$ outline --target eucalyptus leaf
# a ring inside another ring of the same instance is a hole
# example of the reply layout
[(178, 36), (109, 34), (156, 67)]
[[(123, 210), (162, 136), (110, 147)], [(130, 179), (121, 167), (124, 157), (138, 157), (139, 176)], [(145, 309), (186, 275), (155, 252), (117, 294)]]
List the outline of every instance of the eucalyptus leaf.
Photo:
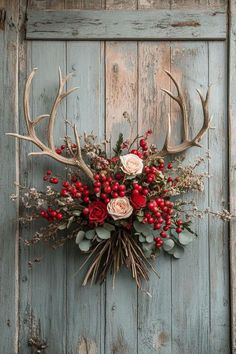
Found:
[(173, 249), (174, 245), (175, 247), (175, 242), (171, 239), (166, 239), (163, 244), (163, 249), (168, 252)]
[(180, 246), (176, 245), (175, 244), (173, 256), (177, 259), (181, 258), (183, 256), (184, 252), (184, 248)]
[(74, 216), (71, 216), (68, 221), (67, 225), (67, 229), (69, 229), (74, 220)]
[(85, 252), (89, 251), (90, 247), (91, 247), (91, 243), (90, 240), (83, 240), (79, 243), (79, 247), (81, 251)]
[(153, 242), (153, 235), (148, 235), (146, 238), (146, 242), (151, 243)]
[(66, 223), (59, 225), (58, 228), (59, 230), (63, 230), (66, 229), (67, 225)]
[(187, 231), (184, 231), (180, 233), (179, 236), (179, 241), (182, 245), (186, 245), (193, 241), (194, 237), (194, 235)]
[(150, 236), (148, 235), (152, 234), (152, 230), (150, 226), (151, 225), (141, 223), (136, 220), (135, 219), (134, 226), (135, 230), (140, 233), (141, 233), (146, 236)]
[(144, 252), (143, 252), (146, 258), (150, 258), (152, 254), (152, 250), (144, 250)]
[(86, 230), (85, 237), (86, 239), (91, 240), (95, 237), (96, 233), (95, 234), (95, 230), (88, 230), (87, 232)]
[(115, 226), (111, 224), (107, 223), (105, 223), (104, 222), (103, 227), (111, 232), (111, 231), (115, 231)]
[(77, 233), (76, 240), (76, 244), (80, 244), (80, 242), (84, 239), (85, 235), (85, 232), (81, 230)]
[(144, 251), (152, 250), (153, 248), (153, 244), (151, 243), (142, 243), (142, 247)]
[(139, 234), (139, 240), (141, 243), (145, 242), (146, 238), (141, 234)]
[(96, 230), (96, 232), (99, 238), (102, 239), (109, 239), (111, 236), (111, 231), (108, 230), (103, 227), (97, 227)]
[(79, 210), (74, 210), (73, 213), (73, 215), (78, 216), (80, 216), (81, 215), (81, 211)]

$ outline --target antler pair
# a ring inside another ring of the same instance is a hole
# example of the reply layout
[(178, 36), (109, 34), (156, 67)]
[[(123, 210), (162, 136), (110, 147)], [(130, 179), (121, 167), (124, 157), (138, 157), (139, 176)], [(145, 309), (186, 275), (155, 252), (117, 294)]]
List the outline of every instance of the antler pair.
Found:
[[(75, 140), (77, 145), (76, 152), (73, 157), (65, 157), (61, 155), (57, 154), (54, 142), (54, 128), (57, 111), (62, 100), (71, 93), (78, 89), (77, 87), (72, 88), (68, 91), (64, 91), (64, 87), (66, 83), (70, 78), (71, 74), (67, 75), (64, 79), (62, 76), (61, 71), (59, 67), (59, 86), (56, 98), (55, 98), (50, 114), (41, 115), (32, 120), (30, 115), (29, 98), (31, 83), (37, 69), (38, 68), (34, 68), (30, 74), (27, 80), (25, 85), (24, 96), (24, 113), (28, 136), (24, 136), (16, 133), (8, 133), (7, 135), (13, 136), (22, 139), (29, 141), (35, 144), (41, 151), (39, 152), (32, 152), (28, 155), (34, 156), (43, 155), (47, 155), (60, 162), (67, 165), (75, 166), (82, 170), (90, 179), (93, 179), (93, 173), (84, 161), (82, 157), (79, 137), (77, 129), (74, 124), (73, 128)], [(45, 145), (38, 137), (36, 133), (35, 128), (38, 123), (45, 118), (48, 118), (48, 132), (47, 139), (48, 145)]]
[[(58, 92), (53, 104), (50, 114), (41, 115), (32, 120), (30, 115), (29, 98), (31, 83), (37, 69), (35, 67), (26, 81), (24, 96), (24, 111), (25, 119), (28, 135), (24, 136), (16, 133), (8, 133), (8, 135), (29, 141), (35, 144), (41, 151), (28, 153), (32, 156), (43, 155), (47, 155), (60, 162), (67, 165), (75, 166), (80, 169), (91, 179), (93, 179), (93, 173), (92, 171), (85, 162), (82, 157), (79, 135), (75, 125), (73, 127), (74, 135), (77, 146), (76, 153), (73, 154), (73, 157), (67, 157), (57, 154), (54, 142), (54, 128), (57, 111), (62, 100), (71, 93), (75, 91), (77, 87), (72, 88), (68, 91), (64, 91), (64, 86), (71, 76), (70, 74), (63, 78), (59, 67), (59, 85)], [(151, 156), (151, 160), (169, 154), (176, 154), (184, 151), (193, 146), (200, 146), (199, 142), (208, 129), (210, 122), (208, 110), (208, 106), (209, 90), (207, 91), (206, 98), (203, 97), (199, 90), (197, 90), (200, 97), (203, 110), (204, 119), (202, 127), (196, 136), (191, 140), (189, 140), (189, 123), (188, 114), (184, 97), (176, 81), (170, 72), (166, 71), (167, 74), (173, 82), (177, 90), (177, 96), (174, 96), (173, 93), (165, 89), (161, 89), (165, 92), (173, 99), (177, 102), (180, 107), (183, 118), (184, 127), (183, 142), (175, 146), (170, 145), (171, 129), (171, 120), (169, 115), (168, 119), (167, 132), (163, 149), (156, 154)], [(48, 127), (47, 146), (38, 138), (35, 128), (39, 122), (48, 117)]]
[(171, 98), (177, 102), (180, 108), (182, 114), (183, 120), (183, 141), (179, 144), (172, 147), (170, 143), (171, 131), (171, 119), (169, 114), (168, 117), (167, 132), (164, 145), (161, 151), (158, 152), (158, 156), (162, 157), (168, 154), (175, 154), (180, 153), (186, 150), (191, 147), (195, 146), (202, 147), (199, 143), (203, 136), (209, 128), (210, 124), (210, 119), (208, 110), (209, 88), (207, 92), (205, 100), (199, 89), (197, 91), (201, 101), (203, 112), (204, 119), (203, 124), (201, 128), (195, 137), (191, 140), (189, 140), (189, 120), (188, 113), (184, 97), (182, 92), (178, 84), (170, 72), (165, 71), (170, 78), (173, 82), (176, 88), (177, 92), (177, 96), (174, 96), (173, 93), (165, 89), (161, 90), (168, 94)]

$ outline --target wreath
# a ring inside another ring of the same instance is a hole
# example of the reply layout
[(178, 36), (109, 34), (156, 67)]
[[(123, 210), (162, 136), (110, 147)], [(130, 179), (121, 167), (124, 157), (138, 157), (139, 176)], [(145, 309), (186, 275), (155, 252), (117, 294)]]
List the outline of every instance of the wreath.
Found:
[[(204, 187), (204, 179), (208, 177), (206, 173), (197, 173), (197, 168), (208, 156), (200, 157), (191, 164), (184, 164), (182, 157), (170, 159), (173, 155), (181, 153), (190, 147), (197, 146), (209, 127), (210, 121), (208, 107), (209, 89), (205, 98), (198, 90), (204, 117), (202, 127), (193, 139), (189, 139), (189, 120), (184, 96), (178, 84), (170, 72), (166, 72), (176, 87), (177, 96), (167, 90), (163, 90), (179, 105), (183, 118), (183, 141), (175, 146), (171, 145), (171, 118), (168, 118), (167, 131), (163, 149), (159, 150), (155, 145), (148, 142), (151, 130), (126, 141), (121, 133), (111, 155), (105, 152), (108, 141), (98, 144), (93, 134), (84, 134), (83, 143), (75, 125), (71, 126), (73, 133), (73, 138), (65, 136), (63, 146), (55, 146), (53, 134), (57, 111), (62, 100), (76, 89), (64, 90), (70, 75), (63, 78), (59, 67), (59, 88), (50, 113), (31, 119), (29, 98), (31, 83), (36, 71), (34, 68), (26, 81), (24, 95), (24, 106), (25, 120), (28, 136), (12, 133), (8, 134), (35, 144), (40, 151), (30, 153), (31, 157), (46, 155), (67, 166), (67, 179), (55, 175), (51, 170), (46, 171), (43, 179), (46, 184), (45, 191), (39, 191), (35, 188), (22, 188), (21, 201), (28, 212), (19, 219), (23, 222), (45, 219), (45, 225), (40, 227), (31, 240), (25, 241), (28, 245), (43, 241), (50, 243), (55, 247), (72, 239), (81, 251), (87, 255), (81, 267), (88, 265), (83, 284), (98, 282), (102, 283), (111, 271), (114, 277), (123, 266), (127, 267), (136, 283), (141, 288), (142, 279), (148, 280), (150, 269), (157, 273), (152, 260), (163, 251), (176, 258), (180, 258), (186, 245), (193, 241), (196, 235), (191, 226), (193, 218), (201, 216), (206, 213), (211, 213), (226, 221), (232, 217), (226, 209), (221, 212), (200, 211), (193, 201), (185, 201), (183, 197), (186, 192), (202, 191)], [(48, 120), (47, 143), (43, 142), (36, 133), (36, 127), (44, 119)]]

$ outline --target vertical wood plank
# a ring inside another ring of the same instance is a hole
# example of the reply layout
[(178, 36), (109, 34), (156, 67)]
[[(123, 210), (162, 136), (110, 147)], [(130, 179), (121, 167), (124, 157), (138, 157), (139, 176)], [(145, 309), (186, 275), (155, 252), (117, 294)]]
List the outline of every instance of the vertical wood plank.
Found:
[(98, 9), (102, 9), (104, 5), (105, 1), (106, 0), (65, 0), (65, 8), (68, 9), (91, 9), (93, 10)]
[[(143, 133), (151, 128), (153, 131), (150, 141), (157, 144), (160, 149), (164, 141), (164, 132), (168, 114), (170, 111), (170, 102), (169, 97), (161, 92), (161, 88), (168, 88), (170, 84), (168, 76), (164, 73), (164, 69), (170, 70), (170, 44), (157, 42), (141, 42), (139, 45), (139, 74), (138, 125), (139, 134)], [(144, 285), (152, 296), (151, 298), (139, 291), (138, 302), (138, 353), (144, 353), (149, 354), (154, 353), (171, 354), (171, 259), (162, 255), (160, 260), (156, 260), (154, 266), (160, 274), (162, 278), (158, 279), (151, 271), (149, 283)]]
[[(172, 260), (172, 352), (178, 354), (186, 352), (201, 353), (207, 353), (211, 352), (209, 346), (209, 281), (208, 220), (205, 218), (200, 220), (196, 219), (193, 224), (193, 228), (199, 236), (197, 240), (188, 246), (184, 255), (180, 260)], [(184, 91), (188, 96), (188, 107), (190, 114), (190, 120), (191, 134), (194, 135), (201, 126), (203, 117), (200, 102), (196, 92), (193, 88), (199, 88), (206, 92), (208, 85), (208, 45), (204, 42), (194, 43), (188, 42), (182, 43), (172, 43), (171, 54), (171, 71), (182, 87)], [(206, 179), (204, 192), (186, 196), (185, 199), (194, 199), (200, 209), (204, 209), (208, 207), (208, 182)], [(191, 162), (198, 156), (204, 155), (204, 149), (208, 149), (208, 139), (206, 135), (202, 141), (202, 149), (193, 148), (187, 152), (187, 161)], [(171, 103), (172, 111), (171, 116), (176, 126), (181, 119), (175, 103)], [(200, 170), (207, 172), (209, 170), (207, 162)], [(177, 139), (176, 132), (173, 137)]]
[[(107, 138), (111, 137), (111, 146), (113, 146), (120, 132), (124, 133), (125, 138), (129, 138), (129, 128), (128, 124), (123, 117), (123, 112), (126, 111), (129, 115), (132, 122), (132, 135), (136, 135), (137, 131), (137, 43), (133, 42), (108, 42), (106, 45), (106, 134)], [(107, 281), (106, 298), (106, 353), (132, 354), (137, 352), (137, 288), (127, 272), (124, 270), (117, 276), (114, 291), (112, 288), (112, 281), (110, 277)]]
[[(73, 78), (69, 83), (70, 86), (78, 86), (79, 90), (69, 97), (67, 103), (67, 119), (76, 124), (81, 135), (85, 132), (89, 133), (93, 132), (96, 135), (99, 142), (104, 141), (104, 45), (100, 42), (69, 42), (67, 45), (67, 72), (74, 72)], [(88, 286), (84, 287), (81, 286), (84, 275), (84, 269), (75, 275), (84, 259), (73, 241), (68, 246), (68, 250), (67, 257), (68, 261), (67, 270), (67, 312), (68, 316), (67, 331), (67, 354), (79, 353), (84, 339), (94, 346), (94, 353), (104, 353), (104, 287), (97, 284), (92, 287)]]
[[(210, 100), (210, 104), (209, 109), (212, 116), (212, 128), (209, 133), (209, 149), (211, 156), (209, 163), (209, 173), (211, 177), (209, 181), (209, 207), (213, 210), (220, 210), (228, 208), (228, 188), (227, 153), (228, 149), (227, 144), (227, 99), (226, 95), (227, 91), (227, 72), (226, 43), (209, 43), (209, 81), (211, 85)], [(229, 314), (230, 310), (229, 289), (228, 245), (228, 224), (211, 217), (209, 220), (209, 257), (210, 275), (209, 273), (210, 285), (210, 350), (215, 353), (230, 353), (230, 323)]]
[[(27, 341), (32, 337), (36, 337), (40, 340), (46, 340), (50, 352), (66, 353), (66, 309), (65, 305), (66, 297), (66, 254), (65, 250), (61, 248), (54, 251), (42, 244), (34, 246), (28, 248), (22, 245), (21, 250), (21, 286), (20, 309), (21, 321), (20, 344), (20, 352), (29, 353), (32, 351), (28, 348)], [(38, 71), (34, 80), (32, 87), (31, 105), (33, 117), (40, 114), (49, 112), (58, 87), (58, 68), (60, 64), (62, 72), (66, 72), (65, 53), (65, 46), (63, 42), (39, 42), (32, 42), (31, 48), (28, 43), (28, 51), (27, 70), (30, 71), (32, 67), (38, 67)], [(55, 175), (63, 175), (62, 166), (55, 162), (47, 158), (33, 159), (27, 157), (27, 153), (32, 151), (33, 147), (23, 141), (21, 153), (22, 158), (21, 165), (21, 181), (22, 185), (33, 186), (37, 186), (38, 190), (45, 187), (42, 181), (42, 177), (47, 169), (51, 169)], [(60, 138), (64, 136), (63, 127), (63, 122), (66, 114), (64, 103), (59, 110), (54, 134), (56, 145), (61, 145), (62, 141)], [(31, 238), (35, 231), (39, 229), (39, 224), (26, 228), (22, 228), (21, 235), (21, 239)], [(45, 121), (38, 130), (41, 138), (45, 139), (47, 130), (47, 125)], [(24, 123), (21, 119), (21, 133), (25, 131)], [(42, 258), (41, 263), (34, 263), (34, 259)], [(33, 266), (29, 267), (28, 261), (32, 262)], [(22, 106), (21, 102), (21, 115), (23, 118)], [(22, 91), (21, 91), (20, 99), (22, 103)]]
[[(18, 180), (18, 142), (4, 134), (8, 132), (15, 132), (18, 128), (18, 88), (18, 41), (19, 35), (18, 31), (19, 19), (19, 4), (15, 1), (11, 2), (0, 0), (0, 8), (4, 8), (6, 12), (5, 28), (0, 30), (0, 100), (0, 125), (1, 137), (0, 141), (2, 168), (0, 179), (1, 200), (2, 204), (1, 213), (0, 259), (0, 307), (1, 329), (1, 351), (5, 353), (17, 353), (18, 349), (18, 286), (19, 277), (18, 256), (19, 258), (18, 249), (19, 235), (18, 224), (16, 220), (17, 214), (17, 205), (9, 199), (10, 194), (14, 194), (18, 192), (13, 183)], [(11, 165), (9, 167), (9, 161), (11, 161)]]
[[(236, 0), (231, 0), (229, 3), (229, 69), (229, 98), (228, 103), (229, 125), (229, 175), (230, 197), (230, 207), (231, 211), (235, 216), (236, 212), (236, 138), (236, 98), (235, 94), (236, 90), (236, 83), (235, 79), (236, 69), (235, 65), (236, 51)], [(231, 221), (230, 228), (230, 275), (231, 297), (231, 327), (232, 349), (232, 353), (236, 354), (236, 236), (236, 221), (235, 219)]]

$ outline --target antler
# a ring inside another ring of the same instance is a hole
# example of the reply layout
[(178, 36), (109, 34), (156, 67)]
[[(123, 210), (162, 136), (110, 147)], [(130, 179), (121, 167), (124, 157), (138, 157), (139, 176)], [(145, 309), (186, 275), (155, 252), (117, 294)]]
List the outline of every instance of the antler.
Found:
[[(79, 137), (77, 129), (75, 125), (73, 127), (74, 134), (77, 146), (76, 152), (73, 157), (70, 158), (57, 154), (55, 150), (54, 135), (53, 137), (55, 121), (56, 117), (58, 108), (62, 100), (67, 96), (78, 88), (76, 87), (72, 88), (68, 91), (64, 91), (64, 87), (66, 83), (70, 78), (71, 74), (68, 75), (64, 78), (62, 78), (62, 73), (59, 67), (59, 86), (56, 98), (55, 98), (50, 114), (41, 115), (32, 120), (30, 114), (29, 95), (30, 93), (31, 83), (37, 69), (38, 68), (34, 68), (30, 74), (27, 80), (25, 85), (24, 96), (24, 113), (28, 136), (21, 135), (16, 133), (7, 133), (7, 135), (13, 136), (21, 139), (29, 141), (36, 145), (41, 151), (39, 152), (32, 152), (28, 155), (34, 156), (43, 155), (47, 155), (60, 162), (67, 165), (75, 166), (82, 170), (90, 179), (93, 179), (93, 174), (90, 168), (87, 166), (82, 157)], [(47, 134), (48, 145), (46, 145), (38, 138), (36, 133), (35, 128), (40, 121), (44, 119), (44, 118), (48, 118), (48, 136)]]
[(185, 101), (183, 94), (178, 84), (170, 72), (165, 71), (170, 78), (173, 82), (177, 90), (177, 96), (174, 96), (173, 93), (163, 88), (162, 91), (166, 92), (169, 96), (177, 102), (180, 107), (183, 118), (183, 141), (179, 144), (172, 147), (170, 143), (171, 131), (171, 119), (169, 114), (168, 117), (167, 132), (164, 145), (161, 151), (157, 155), (161, 157), (170, 154), (175, 154), (180, 153), (191, 147), (195, 146), (202, 147), (199, 143), (203, 136), (209, 128), (210, 122), (209, 114), (208, 110), (209, 88), (205, 99), (199, 90), (197, 90), (201, 101), (203, 112), (204, 119), (202, 127), (199, 131), (197, 135), (191, 140), (189, 140), (189, 119)]

